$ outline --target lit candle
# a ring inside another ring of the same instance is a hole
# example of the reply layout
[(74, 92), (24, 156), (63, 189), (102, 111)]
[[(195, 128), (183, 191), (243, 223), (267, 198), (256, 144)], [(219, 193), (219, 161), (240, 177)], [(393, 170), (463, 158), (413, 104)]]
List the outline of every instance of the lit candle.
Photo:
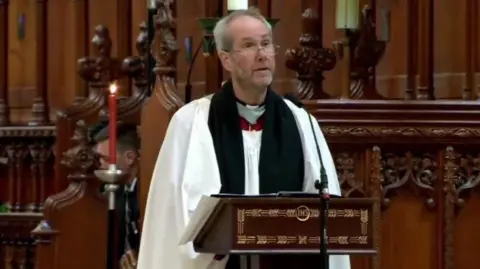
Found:
[(248, 8), (248, 0), (228, 0), (227, 7), (228, 11), (241, 10), (247, 10)]
[(110, 85), (109, 90), (108, 102), (109, 106), (109, 157), (111, 165), (116, 165), (116, 148), (117, 132), (116, 128), (117, 116), (117, 100), (116, 96), (118, 88), (116, 84), (114, 83)]
[(359, 9), (359, 0), (337, 0), (336, 15), (336, 29), (358, 29)]

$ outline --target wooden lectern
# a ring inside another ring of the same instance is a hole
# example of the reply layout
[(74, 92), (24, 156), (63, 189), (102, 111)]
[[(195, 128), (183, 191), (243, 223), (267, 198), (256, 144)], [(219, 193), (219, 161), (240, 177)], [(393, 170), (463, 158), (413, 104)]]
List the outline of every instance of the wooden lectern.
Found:
[[(242, 268), (280, 269), (309, 268), (319, 268), (320, 256), (320, 217), (322, 213), (320, 209), (320, 198), (261, 197), (230, 197), (221, 199), (204, 225), (193, 241), (196, 252), (229, 255), (240, 255)], [(373, 255), (377, 254), (377, 228), (380, 212), (375, 199), (363, 198), (331, 198), (328, 216), (328, 255), (356, 254)]]

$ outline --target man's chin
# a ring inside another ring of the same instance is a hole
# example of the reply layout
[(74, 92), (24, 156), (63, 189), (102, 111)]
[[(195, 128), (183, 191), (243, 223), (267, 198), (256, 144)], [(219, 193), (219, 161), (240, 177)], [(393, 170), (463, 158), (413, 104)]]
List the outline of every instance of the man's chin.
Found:
[(269, 78), (259, 78), (254, 80), (253, 83), (260, 88), (264, 88), (268, 86), (272, 83), (272, 79), (271, 77)]

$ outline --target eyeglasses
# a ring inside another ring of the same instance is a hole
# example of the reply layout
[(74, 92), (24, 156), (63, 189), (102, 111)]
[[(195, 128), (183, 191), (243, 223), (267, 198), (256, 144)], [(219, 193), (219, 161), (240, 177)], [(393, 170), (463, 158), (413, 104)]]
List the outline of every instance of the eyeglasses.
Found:
[[(235, 52), (240, 53), (246, 55), (255, 55), (261, 50), (263, 50), (265, 54), (271, 56), (276, 54), (279, 50), (280, 46), (276, 45), (272, 43), (269, 43), (265, 44), (259, 44), (261, 45), (255, 44), (247, 44), (244, 48), (237, 50), (231, 50), (230, 52)], [(227, 49), (226, 52), (229, 52)]]

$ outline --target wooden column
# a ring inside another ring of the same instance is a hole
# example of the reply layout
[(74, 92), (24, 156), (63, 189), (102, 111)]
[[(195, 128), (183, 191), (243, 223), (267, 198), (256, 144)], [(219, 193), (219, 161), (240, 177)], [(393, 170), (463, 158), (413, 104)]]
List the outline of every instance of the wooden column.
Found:
[(9, 0), (0, 0), (0, 126), (5, 126), (10, 123), (8, 103), (8, 8)]
[(407, 34), (406, 43), (407, 51), (406, 55), (407, 59), (407, 82), (404, 99), (411, 100), (416, 98), (415, 91), (416, 85), (417, 65), (416, 67), (417, 59), (417, 51), (418, 29), (417, 31), (418, 23), (418, 9), (417, 0), (407, 0)]
[(434, 4), (433, 0), (417, 0), (419, 15), (418, 25), (417, 23), (418, 31), (418, 62), (419, 84), (417, 90), (417, 99), (422, 100), (435, 100), (434, 92), (433, 77), (434, 70), (433, 61), (433, 46), (434, 8)]
[(47, 38), (48, 34), (47, 27), (47, 0), (36, 0), (35, 24), (36, 46), (36, 89), (34, 101), (32, 108), (32, 120), (31, 125), (41, 125), (46, 124), (49, 120), (49, 111), (47, 97)]
[(261, 12), (263, 16), (268, 17), (272, 16), (271, 11), (271, 1), (269, 0), (249, 0), (249, 6), (254, 6), (258, 8)]
[[(117, 38), (116, 42), (117, 46), (117, 57), (120, 59), (124, 59), (131, 55), (132, 51), (132, 47), (131, 46), (132, 42), (131, 27), (132, 23), (131, 22), (132, 0), (117, 0)], [(120, 82), (120, 86), (119, 90), (121, 95), (126, 96), (130, 96), (132, 91), (131, 86), (131, 79), (128, 77), (124, 77)], [(146, 1), (140, 1), (141, 3), (146, 5)]]
[(468, 100), (476, 99), (480, 99), (478, 93), (475, 94), (475, 67), (478, 54), (478, 44), (477, 39), (478, 35), (477, 31), (478, 31), (477, 21), (478, 17), (478, 0), (467, 0), (466, 8), (465, 25), (466, 30), (465, 37), (465, 64), (466, 64), (465, 68), (466, 72), (465, 81), (465, 86), (463, 94), (463, 99)]
[[(75, 40), (75, 58), (78, 59), (82, 58), (89, 54), (89, 35), (88, 31), (89, 27), (88, 0), (74, 0), (74, 18)], [(88, 92), (88, 87), (86, 81), (79, 76), (75, 76), (75, 104), (80, 104), (85, 97), (87, 96)]]

